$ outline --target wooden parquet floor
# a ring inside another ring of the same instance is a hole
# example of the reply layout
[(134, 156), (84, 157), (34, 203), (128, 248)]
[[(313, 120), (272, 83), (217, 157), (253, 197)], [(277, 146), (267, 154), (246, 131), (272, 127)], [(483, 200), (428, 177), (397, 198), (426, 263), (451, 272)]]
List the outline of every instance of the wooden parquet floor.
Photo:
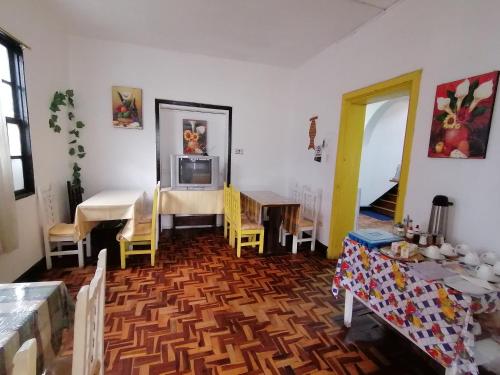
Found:
[[(304, 252), (294, 255), (274, 257), (259, 257), (254, 249), (245, 249), (239, 260), (220, 234), (215, 234), (210, 231), (196, 231), (177, 236), (175, 241), (167, 239), (161, 246), (156, 267), (149, 266), (147, 257), (136, 256), (129, 259), (127, 269), (108, 267), (106, 293), (105, 336), (106, 374), (114, 375), (199, 374), (343, 374), (404, 373), (429, 374), (431, 370), (422, 363), (422, 358), (401, 344), (405, 341), (389, 331), (358, 306), (353, 325), (359, 329), (345, 329), (342, 324), (343, 307), (342, 298), (335, 301), (330, 291), (335, 262)], [(92, 277), (95, 267), (89, 266), (82, 269), (74, 268), (54, 269), (44, 275), (43, 279), (64, 280), (72, 296)]]

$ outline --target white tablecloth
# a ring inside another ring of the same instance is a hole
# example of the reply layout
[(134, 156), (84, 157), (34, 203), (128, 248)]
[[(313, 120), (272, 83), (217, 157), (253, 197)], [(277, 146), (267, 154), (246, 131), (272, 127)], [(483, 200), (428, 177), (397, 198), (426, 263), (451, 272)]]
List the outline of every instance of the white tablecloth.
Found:
[[(126, 219), (131, 220), (133, 224), (142, 217), (144, 201), (144, 192), (135, 190), (107, 190), (94, 195), (77, 206), (75, 217), (75, 240), (82, 240), (100, 221), (117, 220), (122, 220)], [(134, 225), (128, 225), (129, 231), (122, 236), (129, 240), (132, 238)]]
[(173, 190), (169, 188), (165, 188), (160, 190), (160, 196), (159, 213), (162, 214), (196, 215), (211, 214), (224, 214), (224, 199), (223, 190)]

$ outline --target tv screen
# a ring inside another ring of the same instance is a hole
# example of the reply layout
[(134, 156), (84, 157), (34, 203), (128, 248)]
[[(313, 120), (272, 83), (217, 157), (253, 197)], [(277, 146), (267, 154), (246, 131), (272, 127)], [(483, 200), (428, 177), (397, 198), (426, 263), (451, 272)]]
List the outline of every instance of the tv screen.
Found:
[(212, 184), (212, 159), (178, 158), (179, 166), (179, 184)]

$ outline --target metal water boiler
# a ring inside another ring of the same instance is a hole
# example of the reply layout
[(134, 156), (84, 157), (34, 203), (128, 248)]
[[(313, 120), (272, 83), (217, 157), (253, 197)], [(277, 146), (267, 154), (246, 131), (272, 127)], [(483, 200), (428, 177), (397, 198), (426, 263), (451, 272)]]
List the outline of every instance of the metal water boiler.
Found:
[(448, 207), (453, 206), (453, 203), (449, 201), (448, 197), (443, 195), (438, 195), (433, 198), (432, 205), (431, 213), (429, 221), (428, 232), (432, 235), (443, 235), (443, 238), (446, 238), (447, 227), (448, 217)]

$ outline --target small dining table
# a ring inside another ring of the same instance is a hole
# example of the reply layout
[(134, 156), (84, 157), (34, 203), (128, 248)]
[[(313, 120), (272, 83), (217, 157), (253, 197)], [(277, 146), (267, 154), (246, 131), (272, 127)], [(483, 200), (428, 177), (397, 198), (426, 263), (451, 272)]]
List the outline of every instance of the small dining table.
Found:
[(264, 209), (267, 209), (267, 214), (269, 218), (269, 225), (264, 237), (264, 245), (265, 255), (284, 253), (279, 241), (279, 232), (281, 225), (290, 234), (297, 235), (299, 225), (300, 213), (300, 203), (280, 195), (271, 191), (241, 191), (241, 204), (242, 212), (246, 214), (248, 218), (259, 224), (264, 225)]
[(71, 326), (74, 318), (74, 304), (64, 283), (60, 281), (47, 282), (19, 283), (0, 284), (0, 375), (7, 375), (12, 372), (13, 360), (14, 355), (25, 341), (35, 337), (37, 343), (37, 374), (41, 374), (54, 359), (61, 348), (63, 331)]
[[(103, 221), (118, 220), (130, 220), (135, 221), (141, 219), (143, 214), (144, 196), (144, 191), (136, 190), (105, 190), (96, 194), (79, 204), (76, 209), (75, 220), (75, 241), (80, 240), (87, 236), (96, 225)], [(134, 225), (129, 225), (127, 231), (123, 233), (123, 237), (130, 240), (133, 236)]]

